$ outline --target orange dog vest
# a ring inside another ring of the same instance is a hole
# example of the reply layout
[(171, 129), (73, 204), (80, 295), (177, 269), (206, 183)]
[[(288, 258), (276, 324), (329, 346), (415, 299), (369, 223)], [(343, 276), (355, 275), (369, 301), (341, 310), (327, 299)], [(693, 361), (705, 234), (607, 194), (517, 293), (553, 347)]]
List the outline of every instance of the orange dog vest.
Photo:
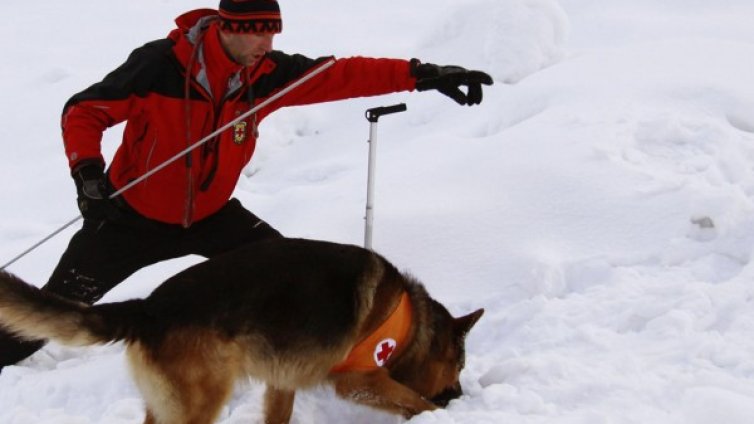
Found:
[(370, 371), (384, 366), (391, 357), (406, 346), (412, 319), (412, 311), (408, 293), (404, 292), (397, 306), (387, 319), (371, 334), (355, 345), (345, 360), (334, 366), (330, 372), (361, 371)]

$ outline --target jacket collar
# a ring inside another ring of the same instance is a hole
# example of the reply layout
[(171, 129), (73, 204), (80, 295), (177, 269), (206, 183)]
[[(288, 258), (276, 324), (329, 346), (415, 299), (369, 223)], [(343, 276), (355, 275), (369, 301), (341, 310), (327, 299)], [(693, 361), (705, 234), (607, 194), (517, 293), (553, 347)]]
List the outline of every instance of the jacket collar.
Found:
[[(199, 74), (197, 74), (197, 79), (204, 87), (211, 87), (210, 93), (216, 99), (222, 94), (232, 94), (243, 86), (241, 77), (244, 67), (229, 58), (223, 48), (219, 37), (217, 24), (211, 24), (206, 31), (199, 54), (200, 68)], [(208, 76), (209, 71), (219, 84), (210, 84)], [(228, 81), (227, 86), (223, 88), (220, 84), (224, 85), (225, 81)]]
[[(174, 52), (180, 64), (185, 68), (192, 67), (192, 75), (196, 80), (207, 92), (211, 93), (206, 73), (206, 61), (218, 59), (209, 57), (215, 53), (206, 53), (204, 47), (195, 51), (197, 44), (201, 45), (205, 43), (205, 39), (212, 30), (212, 25), (220, 19), (215, 9), (197, 9), (181, 15), (175, 20), (177, 27), (167, 36), (175, 42)], [(236, 65), (238, 69), (234, 74), (226, 93), (232, 93), (243, 86), (245, 77), (250, 84), (261, 75), (271, 72), (276, 66), (267, 58), (262, 59), (262, 63), (255, 67), (253, 75), (245, 76), (244, 68), (225, 56), (226, 64)], [(194, 60), (198, 62), (199, 66), (192, 65), (192, 55), (195, 55)], [(216, 52), (220, 55), (225, 55), (221, 48)], [(217, 37), (214, 33), (212, 36)]]

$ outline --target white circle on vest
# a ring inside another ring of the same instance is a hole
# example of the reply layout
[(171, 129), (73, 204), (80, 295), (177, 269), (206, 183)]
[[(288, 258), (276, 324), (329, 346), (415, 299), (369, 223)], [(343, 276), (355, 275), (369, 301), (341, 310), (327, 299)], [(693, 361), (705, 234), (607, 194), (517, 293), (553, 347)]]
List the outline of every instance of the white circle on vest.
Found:
[(397, 348), (397, 342), (391, 338), (387, 338), (380, 341), (375, 347), (373, 357), (376, 364), (380, 367), (384, 366), (389, 359)]

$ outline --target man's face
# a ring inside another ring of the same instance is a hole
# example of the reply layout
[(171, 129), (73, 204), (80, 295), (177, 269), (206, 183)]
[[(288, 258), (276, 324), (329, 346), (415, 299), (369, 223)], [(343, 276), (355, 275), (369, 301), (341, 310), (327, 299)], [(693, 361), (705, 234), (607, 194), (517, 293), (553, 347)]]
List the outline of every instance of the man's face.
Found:
[(267, 33), (233, 33), (220, 31), (220, 40), (227, 54), (236, 62), (245, 66), (251, 66), (257, 63), (264, 55), (272, 50), (273, 38), (275, 34)]

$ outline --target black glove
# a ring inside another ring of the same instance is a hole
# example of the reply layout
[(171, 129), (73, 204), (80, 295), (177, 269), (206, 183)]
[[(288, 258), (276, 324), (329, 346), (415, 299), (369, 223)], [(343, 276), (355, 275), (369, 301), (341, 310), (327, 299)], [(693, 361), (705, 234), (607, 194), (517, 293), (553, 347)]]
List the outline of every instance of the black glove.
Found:
[[(451, 98), (461, 105), (473, 105), (481, 103), (482, 99), (482, 84), (487, 85), (492, 85), (493, 83), (491, 76), (481, 71), (470, 70), (457, 66), (440, 66), (429, 63), (422, 63), (416, 59), (411, 59), (411, 75), (417, 79), (416, 84), (416, 90), (421, 91), (435, 89)], [(459, 88), (462, 84), (468, 87), (468, 94), (466, 94)]]
[(109, 198), (103, 168), (99, 163), (92, 163), (82, 165), (76, 168), (72, 174), (75, 182), (78, 196), (77, 200), (78, 206), (82, 216), (86, 219), (101, 221), (107, 218), (114, 218), (118, 217), (120, 213), (118, 209)]

